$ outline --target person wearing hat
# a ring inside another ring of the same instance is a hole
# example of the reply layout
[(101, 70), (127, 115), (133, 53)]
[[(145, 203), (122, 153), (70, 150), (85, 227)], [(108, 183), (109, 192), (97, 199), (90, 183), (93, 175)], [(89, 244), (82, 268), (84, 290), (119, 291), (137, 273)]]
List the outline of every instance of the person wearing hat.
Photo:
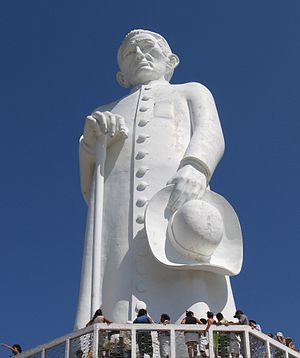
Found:
[[(240, 334), (231, 332), (230, 335), (230, 352), (233, 357), (238, 358), (240, 354), (241, 351), (244, 351), (243, 340), (242, 342), (241, 336)], [(230, 325), (249, 325), (249, 320), (242, 310), (237, 310), (234, 315), (233, 318), (237, 318), (239, 322), (229, 322)]]
[(275, 337), (277, 341), (285, 345), (286, 343), (285, 338), (282, 332), (277, 332), (276, 335), (276, 337)]
[(233, 317), (238, 319), (238, 323), (235, 324), (244, 325), (249, 325), (249, 320), (247, 316), (246, 316), (242, 310), (237, 310), (235, 313), (235, 315)]
[(228, 275), (238, 275), (242, 262), (242, 238), (238, 220), (234, 211), (226, 200), (219, 195), (209, 190), (209, 183), (224, 151), (224, 140), (220, 123), (213, 97), (206, 87), (198, 83), (170, 84), (170, 80), (179, 60), (163, 36), (148, 30), (133, 30), (124, 39), (118, 51), (118, 65), (117, 82), (124, 87), (132, 87), (129, 94), (107, 105), (99, 107), (86, 118), (83, 134), (80, 140), (80, 174), (82, 194), (88, 206), (88, 214), (79, 299), (75, 328), (80, 328), (89, 320), (94, 307), (102, 307), (114, 322), (125, 323), (133, 318), (137, 301), (147, 301), (152, 314), (158, 317), (162, 309), (169, 307), (172, 297), (172, 316), (175, 322), (180, 322), (188, 305), (200, 317), (208, 310), (222, 311), (228, 316), (234, 312), (235, 305)]

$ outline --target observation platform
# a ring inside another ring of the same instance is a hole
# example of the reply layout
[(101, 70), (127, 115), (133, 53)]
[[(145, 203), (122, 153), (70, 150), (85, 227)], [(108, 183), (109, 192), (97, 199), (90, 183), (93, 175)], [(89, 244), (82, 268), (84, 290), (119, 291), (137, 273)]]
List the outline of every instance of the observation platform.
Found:
[[(18, 358), (100, 358), (108, 357), (113, 358), (161, 358), (160, 351), (160, 344), (162, 344), (162, 336), (167, 337), (163, 340), (169, 344), (169, 358), (184, 358), (189, 357), (185, 340), (188, 332), (198, 333), (197, 355), (193, 357), (234, 358), (300, 358), (300, 353), (283, 345), (274, 339), (248, 326), (237, 325), (225, 326), (212, 325), (205, 334), (206, 325), (177, 325), (171, 324), (167, 325), (157, 324), (95, 324), (71, 333), (18, 355)], [(205, 345), (205, 336), (207, 340)]]

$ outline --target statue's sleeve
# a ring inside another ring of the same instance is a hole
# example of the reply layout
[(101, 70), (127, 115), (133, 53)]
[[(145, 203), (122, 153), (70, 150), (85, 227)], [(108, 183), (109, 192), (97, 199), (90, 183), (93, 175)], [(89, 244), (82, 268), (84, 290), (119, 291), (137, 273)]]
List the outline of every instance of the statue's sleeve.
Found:
[[(80, 181), (82, 194), (87, 204), (89, 203), (90, 189), (93, 180), (96, 163), (96, 137), (93, 129), (89, 127), (85, 124), (84, 133), (81, 137), (79, 143), (79, 154), (80, 176)], [(96, 111), (103, 112), (112, 110), (117, 102), (116, 100), (115, 102), (97, 107), (92, 113)], [(113, 142), (114, 138), (106, 140), (108, 146)]]
[(206, 175), (207, 183), (208, 184), (218, 163), (222, 157), (225, 147), (224, 139), (217, 111), (213, 97), (209, 90), (204, 86), (198, 83), (190, 83), (185, 85), (186, 86), (185, 91), (189, 107), (192, 129), (191, 139), (183, 158), (180, 163), (180, 167), (189, 164), (193, 166)]

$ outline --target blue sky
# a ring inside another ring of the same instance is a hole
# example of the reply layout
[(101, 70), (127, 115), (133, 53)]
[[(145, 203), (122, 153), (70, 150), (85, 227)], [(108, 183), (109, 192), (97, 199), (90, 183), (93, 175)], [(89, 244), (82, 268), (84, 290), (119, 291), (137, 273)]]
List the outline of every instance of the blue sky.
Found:
[[(300, 2), (296, 0), (243, 0), (155, 1), (150, 2), (128, 1), (29, 0), (25, 1), (3, 0), (0, 5), (1, 71), (1, 173), (1, 250), (0, 341), (20, 344), (27, 349), (70, 332), (73, 326), (77, 302), (85, 225), (86, 207), (80, 192), (78, 162), (78, 140), (82, 131), (84, 118), (98, 105), (110, 102), (127, 93), (115, 81), (117, 49), (123, 36), (133, 28), (146, 28), (163, 34), (182, 61), (172, 78), (173, 83), (196, 81), (204, 84), (214, 93), (227, 145), (224, 157), (213, 177), (212, 188), (229, 200), (239, 214), (244, 236), (244, 262), (241, 274), (232, 279), (236, 305), (261, 324), (265, 332), (281, 331), (293, 337), (299, 348), (300, 340), (298, 327), (300, 294), (298, 273), (300, 174), (299, 154), (300, 150), (299, 132)], [(8, 352), (1, 349), (0, 357), (6, 357)]]

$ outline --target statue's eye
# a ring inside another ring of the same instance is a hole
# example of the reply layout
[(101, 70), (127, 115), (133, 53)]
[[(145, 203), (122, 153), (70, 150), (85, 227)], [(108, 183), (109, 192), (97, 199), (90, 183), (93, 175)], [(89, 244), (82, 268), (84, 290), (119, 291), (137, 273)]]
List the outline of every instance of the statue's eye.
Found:
[(124, 56), (125, 57), (127, 57), (133, 54), (134, 52), (134, 50), (127, 50), (129, 51), (125, 51)]
[(125, 57), (134, 53), (135, 51), (135, 47), (133, 46), (128, 46), (123, 53), (123, 57), (124, 55)]
[(154, 47), (155, 44), (151, 42), (147, 42), (143, 44), (143, 48), (146, 50), (149, 50)]

